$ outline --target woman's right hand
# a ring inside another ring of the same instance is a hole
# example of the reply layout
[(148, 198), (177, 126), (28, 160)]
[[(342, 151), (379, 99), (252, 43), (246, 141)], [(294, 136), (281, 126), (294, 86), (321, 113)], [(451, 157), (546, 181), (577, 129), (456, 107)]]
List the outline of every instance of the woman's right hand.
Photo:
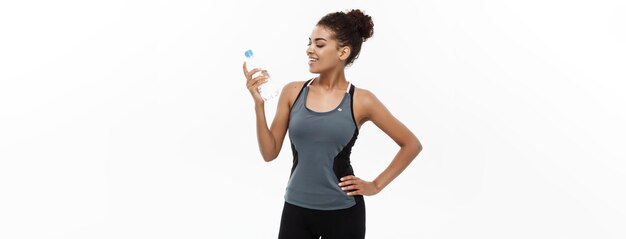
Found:
[(259, 89), (260, 85), (268, 81), (268, 77), (267, 74), (261, 74), (256, 77), (252, 78), (252, 77), (255, 73), (260, 71), (264, 71), (264, 70), (257, 68), (255, 68), (250, 71), (248, 71), (245, 60), (243, 66), (243, 68), (244, 74), (247, 80), (246, 85), (253, 98), (255, 102), (255, 104), (264, 104), (264, 100), (263, 99), (259, 92)]

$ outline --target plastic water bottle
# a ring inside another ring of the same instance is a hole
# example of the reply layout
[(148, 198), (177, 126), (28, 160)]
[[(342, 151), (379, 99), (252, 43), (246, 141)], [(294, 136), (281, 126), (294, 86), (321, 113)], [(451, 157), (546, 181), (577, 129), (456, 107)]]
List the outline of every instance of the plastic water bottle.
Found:
[(265, 102), (278, 96), (279, 92), (278, 88), (275, 85), (271, 79), (269, 73), (264, 69), (258, 65), (253, 54), (252, 50), (248, 50), (245, 52), (246, 60), (246, 65), (248, 70), (250, 71), (255, 68), (261, 68), (261, 71), (255, 73), (252, 77), (253, 78), (261, 74), (267, 76), (267, 82), (263, 83), (259, 86), (259, 92)]

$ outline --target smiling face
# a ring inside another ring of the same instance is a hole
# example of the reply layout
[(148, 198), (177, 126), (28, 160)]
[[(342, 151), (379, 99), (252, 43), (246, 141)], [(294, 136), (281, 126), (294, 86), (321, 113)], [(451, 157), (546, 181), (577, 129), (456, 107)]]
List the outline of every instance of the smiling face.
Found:
[(306, 53), (309, 58), (308, 64), (310, 73), (319, 73), (331, 70), (338, 67), (344, 67), (346, 60), (350, 54), (350, 48), (347, 46), (341, 47), (336, 40), (332, 31), (323, 26), (319, 25), (315, 26), (309, 39), (308, 47)]

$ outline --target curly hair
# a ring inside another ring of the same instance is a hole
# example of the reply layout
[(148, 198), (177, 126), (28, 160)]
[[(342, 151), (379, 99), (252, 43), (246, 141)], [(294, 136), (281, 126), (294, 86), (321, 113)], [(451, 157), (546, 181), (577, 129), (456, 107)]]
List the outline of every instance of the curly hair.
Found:
[(373, 35), (373, 27), (374, 25), (371, 16), (364, 14), (360, 9), (353, 9), (348, 12), (336, 12), (327, 14), (318, 21), (317, 25), (327, 27), (335, 33), (335, 39), (339, 42), (339, 47), (350, 46), (351, 48), (351, 53), (346, 62), (346, 67), (352, 64), (354, 60), (358, 58), (363, 41), (364, 42)]

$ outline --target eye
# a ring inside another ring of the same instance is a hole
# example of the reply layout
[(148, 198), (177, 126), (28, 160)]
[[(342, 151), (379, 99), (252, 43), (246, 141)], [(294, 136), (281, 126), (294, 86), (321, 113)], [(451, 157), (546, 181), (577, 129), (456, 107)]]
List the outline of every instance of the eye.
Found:
[[(325, 46), (323, 45), (315, 45), (320, 48)], [(307, 46), (310, 46), (311, 44), (312, 43), (308, 43)]]

